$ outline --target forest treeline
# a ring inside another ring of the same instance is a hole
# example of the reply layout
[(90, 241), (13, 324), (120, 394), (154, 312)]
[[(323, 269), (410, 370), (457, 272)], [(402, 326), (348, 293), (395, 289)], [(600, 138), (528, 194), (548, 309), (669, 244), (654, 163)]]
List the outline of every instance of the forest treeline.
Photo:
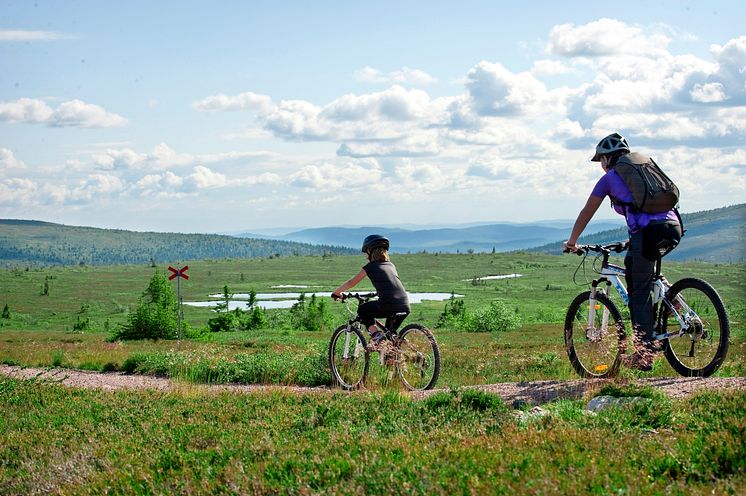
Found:
[(225, 235), (141, 232), (70, 226), (38, 221), (20, 220), (0, 220), (0, 266), (8, 267), (50, 265), (110, 265), (151, 263), (155, 264), (183, 260), (219, 259), (340, 254), (352, 254), (358, 251), (338, 246), (316, 245), (285, 241), (234, 237)]

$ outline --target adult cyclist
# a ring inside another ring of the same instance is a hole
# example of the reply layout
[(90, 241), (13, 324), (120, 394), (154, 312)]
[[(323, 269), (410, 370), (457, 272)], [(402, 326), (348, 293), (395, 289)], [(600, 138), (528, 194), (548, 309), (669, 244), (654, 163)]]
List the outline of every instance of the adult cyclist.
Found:
[(628, 142), (623, 136), (617, 133), (612, 133), (599, 141), (591, 161), (600, 163), (605, 174), (599, 179), (579, 214), (569, 237), (564, 244), (564, 251), (577, 251), (576, 242), (606, 196), (611, 199), (613, 209), (625, 218), (630, 236), (628, 249), (624, 262), (626, 270), (626, 279), (629, 295), (629, 306), (633, 327), (641, 342), (636, 352), (627, 359), (627, 366), (645, 371), (651, 370), (654, 356), (659, 350), (652, 340), (654, 328), (654, 314), (651, 290), (656, 261), (677, 246), (682, 235), (682, 231), (677, 211), (673, 209), (665, 212), (652, 214), (640, 212), (628, 207), (633, 201), (632, 194), (614, 168), (620, 157), (630, 153)]

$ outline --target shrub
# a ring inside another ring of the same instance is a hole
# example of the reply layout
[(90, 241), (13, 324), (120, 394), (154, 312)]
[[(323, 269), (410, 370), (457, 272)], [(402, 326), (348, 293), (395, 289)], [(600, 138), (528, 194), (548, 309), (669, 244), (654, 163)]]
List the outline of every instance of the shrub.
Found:
[(443, 311), (440, 316), (436, 325), (438, 327), (447, 327), (451, 326), (456, 327), (463, 327), (463, 323), (466, 318), (466, 311), (464, 299), (457, 299), (454, 293), (452, 292), (450, 297), (445, 306)]
[(520, 326), (520, 320), (516, 313), (508, 307), (500, 300), (494, 300), (487, 308), (476, 312), (468, 317), (465, 322), (465, 330), (472, 332), (502, 332), (514, 329)]
[(140, 300), (138, 308), (128, 316), (128, 321), (113, 333), (112, 340), (165, 339), (173, 339), (177, 338), (178, 322), (177, 318), (178, 306), (175, 294), (166, 277), (156, 272), (150, 281)]
[(294, 304), (290, 311), (290, 321), (293, 328), (305, 331), (323, 331), (331, 326), (332, 316), (328, 308), (325, 300), (317, 298), (314, 294), (306, 304), (305, 294), (301, 293), (297, 303)]

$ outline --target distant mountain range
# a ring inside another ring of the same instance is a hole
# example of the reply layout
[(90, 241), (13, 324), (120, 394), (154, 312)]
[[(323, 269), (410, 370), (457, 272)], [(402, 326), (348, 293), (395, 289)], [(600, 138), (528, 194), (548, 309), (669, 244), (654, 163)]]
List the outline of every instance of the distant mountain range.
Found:
[[(504, 223), (469, 225), (461, 227), (410, 229), (374, 226), (364, 227), (334, 227), (303, 229), (278, 236), (270, 236), (253, 233), (238, 233), (240, 237), (253, 237), (316, 244), (332, 244), (359, 249), (363, 239), (369, 234), (376, 233), (389, 237), (392, 243), (391, 251), (400, 253), (429, 252), (485, 252), (489, 251), (504, 252), (545, 244), (567, 236), (572, 225), (572, 221), (553, 221), (530, 223)], [(623, 222), (620, 217), (620, 221), (594, 221), (589, 227), (589, 232), (598, 232), (621, 226)]]
[[(240, 235), (191, 234), (140, 232), (69, 226), (30, 220), (0, 220), (0, 266), (39, 265), (99, 265), (132, 264), (186, 260), (332, 254), (357, 254), (363, 237), (374, 232), (388, 236), (392, 241), (392, 251), (401, 253), (434, 252), (492, 252), (527, 251), (560, 254), (562, 240), (566, 239), (573, 222), (564, 220), (519, 224), (512, 223), (470, 224), (463, 227), (417, 228), (355, 227), (336, 227), (304, 229), (277, 236), (244, 233)], [(682, 214), (687, 232), (679, 247), (667, 257), (673, 260), (701, 260), (713, 262), (746, 262), (746, 203), (712, 210)], [(627, 233), (621, 218), (617, 221), (599, 221), (591, 223), (580, 241), (586, 243), (601, 243), (627, 239)]]

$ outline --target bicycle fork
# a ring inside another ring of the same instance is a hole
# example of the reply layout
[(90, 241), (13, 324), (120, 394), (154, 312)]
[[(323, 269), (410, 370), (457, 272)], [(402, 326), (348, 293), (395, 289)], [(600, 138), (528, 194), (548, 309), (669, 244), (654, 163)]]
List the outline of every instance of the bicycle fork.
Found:
[[(345, 338), (342, 359), (347, 360), (350, 358), (357, 358), (360, 356), (360, 352), (361, 344), (357, 338), (357, 336), (352, 330), (350, 326), (345, 333)], [(353, 335), (355, 339), (355, 343), (354, 348), (350, 354), (351, 343), (350, 342)]]
[(608, 333), (609, 309), (604, 305), (600, 317), (600, 327), (596, 326), (597, 313), (601, 308), (596, 296), (599, 291), (603, 294), (607, 294), (610, 283), (607, 280), (607, 286), (606, 290), (602, 289), (599, 290), (596, 284), (593, 284), (590, 292), (588, 314), (586, 334), (586, 338), (592, 342), (598, 342), (604, 334)]

